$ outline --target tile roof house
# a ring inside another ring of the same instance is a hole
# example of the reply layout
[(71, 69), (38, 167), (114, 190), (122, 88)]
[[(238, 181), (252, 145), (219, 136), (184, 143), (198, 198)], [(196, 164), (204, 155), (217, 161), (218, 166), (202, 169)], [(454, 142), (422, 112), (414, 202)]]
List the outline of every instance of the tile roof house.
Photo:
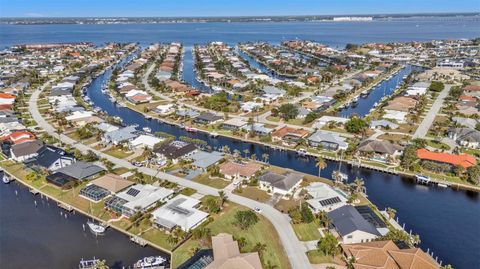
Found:
[(373, 240), (377, 238), (380, 234), (373, 225), (363, 218), (361, 214), (354, 207), (350, 205), (345, 205), (327, 213), (328, 216), (332, 222), (332, 224), (335, 229), (342, 238), (342, 242), (345, 244), (354, 243), (368, 242)]
[(153, 220), (157, 226), (170, 231), (179, 226), (183, 231), (189, 231), (197, 227), (207, 219), (209, 214), (196, 208), (200, 204), (200, 200), (181, 194), (169, 201), (164, 205), (152, 212), (152, 216)]
[(42, 167), (50, 171), (54, 171), (67, 166), (75, 162), (75, 159), (73, 155), (68, 153), (63, 149), (48, 145), (44, 145), (37, 151), (37, 155), (34, 157), (25, 161), (28, 166), (35, 167)]
[(221, 173), (228, 179), (234, 180), (237, 179), (243, 180), (244, 179), (248, 180), (251, 177), (258, 171), (262, 169), (261, 165), (254, 162), (249, 162), (243, 163), (228, 161), (229, 162), (222, 163), (220, 166), (220, 173)]
[(352, 263), (354, 269), (437, 269), (441, 267), (434, 259), (419, 248), (405, 249), (399, 249), (393, 241), (377, 241), (352, 244), (342, 244), (341, 246), (343, 254), (347, 260), (354, 260), (353, 265)]
[(29, 141), (11, 146), (10, 149), (10, 158), (18, 162), (22, 162), (26, 160), (34, 157), (38, 155), (38, 150), (43, 146), (41, 142), (37, 140), (33, 140), (35, 141)]
[(309, 138), (308, 136), (307, 140), (310, 146), (315, 147), (320, 147), (320, 148), (334, 151), (341, 150), (346, 150), (348, 147), (348, 143), (347, 143), (345, 138), (341, 137), (340, 135), (329, 132), (319, 130), (312, 134)]
[(274, 172), (269, 171), (259, 177), (260, 188), (273, 193), (284, 195), (293, 194), (297, 187), (299, 186), (303, 179), (303, 175), (296, 173), (279, 174)]
[(431, 161), (439, 163), (448, 164), (453, 168), (457, 166), (461, 166), (466, 169), (473, 166), (477, 164), (476, 158), (474, 156), (467, 154), (461, 154), (457, 155), (448, 153), (432, 152), (426, 149), (418, 149), (417, 154), (418, 158), (424, 161)]
[(125, 179), (118, 175), (110, 173), (109, 173), (92, 181), (89, 183), (103, 188), (107, 190), (111, 193), (113, 194), (118, 192), (132, 185), (134, 185), (134, 182)]
[(214, 261), (205, 267), (205, 269), (231, 269), (235, 268), (250, 269), (263, 269), (260, 258), (257, 252), (244, 253), (240, 253), (239, 247), (237, 242), (233, 240), (232, 235), (223, 233), (221, 233), (216, 236), (212, 236), (212, 245), (213, 251)]
[(365, 140), (360, 143), (358, 147), (358, 151), (360, 152), (369, 153), (373, 153), (378, 156), (375, 157), (387, 158), (385, 157), (389, 156), (400, 156), (403, 151), (403, 147), (392, 143), (387, 141), (375, 140)]
[(15, 131), (4, 137), (3, 136), (3, 140), (8, 140), (13, 144), (18, 144), (29, 141), (35, 141), (36, 139), (35, 135), (32, 133), (28, 131)]
[(449, 137), (455, 141), (458, 144), (464, 147), (475, 149), (480, 149), (480, 131), (470, 128), (451, 128), (449, 131)]
[(301, 140), (307, 136), (308, 136), (309, 132), (305, 130), (301, 129), (292, 128), (287, 126), (284, 126), (276, 130), (271, 133), (273, 143), (274, 142), (281, 141), (283, 145), (288, 146), (294, 146), (298, 144)]

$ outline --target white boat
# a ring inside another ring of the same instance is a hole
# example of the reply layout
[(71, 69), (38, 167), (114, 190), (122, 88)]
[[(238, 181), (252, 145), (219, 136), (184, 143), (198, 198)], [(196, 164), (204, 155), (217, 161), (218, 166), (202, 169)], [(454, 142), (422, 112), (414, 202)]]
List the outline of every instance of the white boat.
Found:
[(212, 132), (211, 134), (210, 132), (210, 136), (213, 138), (215, 138), (219, 136), (219, 134), (215, 132)]
[(185, 130), (188, 132), (194, 132), (194, 133), (198, 131), (198, 129), (193, 127), (187, 126), (185, 126)]
[(431, 179), (427, 176), (421, 175), (422, 174), (419, 174), (415, 175), (415, 176), (417, 183), (423, 184), (427, 184), (430, 183)]
[(82, 259), (79, 264), (79, 269), (92, 269), (99, 268), (97, 267), (100, 262), (100, 260), (94, 257), (92, 260), (84, 260)]
[(297, 153), (298, 155), (302, 156), (306, 156), (307, 155), (307, 151), (304, 149), (302, 148), (298, 150)]
[(7, 184), (11, 182), (12, 181), (14, 181), (4, 173), (3, 172), (2, 182), (5, 184)]
[(438, 183), (437, 186), (443, 188), (448, 188), (448, 185), (443, 183)]
[(137, 261), (137, 263), (135, 263), (134, 268), (153, 268), (158, 267), (165, 263), (166, 261), (166, 259), (160, 256), (149, 256), (151, 257), (146, 257)]
[(98, 224), (96, 224), (92, 222), (88, 221), (90, 222), (87, 222), (87, 224), (92, 232), (95, 234), (103, 234), (105, 232), (106, 228)]
[(143, 131), (147, 133), (151, 133), (152, 129), (151, 131), (151, 128), (147, 127), (145, 127), (144, 126)]

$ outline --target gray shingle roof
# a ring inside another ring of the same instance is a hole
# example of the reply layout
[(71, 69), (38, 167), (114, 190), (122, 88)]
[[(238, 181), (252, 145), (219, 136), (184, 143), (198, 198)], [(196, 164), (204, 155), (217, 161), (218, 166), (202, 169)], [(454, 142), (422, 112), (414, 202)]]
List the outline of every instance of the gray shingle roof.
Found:
[(30, 155), (35, 153), (42, 147), (42, 143), (40, 141), (36, 140), (34, 141), (28, 141), (20, 144), (16, 144), (11, 147), (11, 152), (17, 157)]
[(356, 231), (361, 231), (376, 235), (380, 235), (373, 225), (366, 221), (361, 215), (353, 206), (349, 205), (345, 205), (328, 213), (328, 216), (331, 220), (336, 229), (342, 237)]
[(82, 162), (84, 161), (78, 161), (68, 166), (58, 169), (57, 172), (59, 172), (77, 179), (84, 179), (90, 177), (99, 173), (104, 170), (103, 168), (99, 166), (92, 163)]
[(303, 175), (296, 173), (289, 173), (285, 175), (278, 174), (273, 172), (268, 172), (260, 176), (260, 181), (268, 182), (269, 183), (274, 187), (283, 190), (288, 191), (296, 184), (303, 179)]

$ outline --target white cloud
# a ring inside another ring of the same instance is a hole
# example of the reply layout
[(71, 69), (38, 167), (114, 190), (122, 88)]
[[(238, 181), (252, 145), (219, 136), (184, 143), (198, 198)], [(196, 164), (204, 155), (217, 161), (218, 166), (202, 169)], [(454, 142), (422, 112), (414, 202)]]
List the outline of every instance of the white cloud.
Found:
[(30, 12), (28, 12), (24, 14), (26, 17), (45, 17), (45, 15), (40, 13)]

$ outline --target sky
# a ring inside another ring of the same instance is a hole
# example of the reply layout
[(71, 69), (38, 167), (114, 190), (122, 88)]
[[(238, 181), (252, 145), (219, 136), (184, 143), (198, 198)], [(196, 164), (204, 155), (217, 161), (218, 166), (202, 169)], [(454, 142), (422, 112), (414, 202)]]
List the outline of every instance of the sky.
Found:
[(350, 0), (235, 0), (121, 0), (0, 0), (0, 17), (128, 17), (175, 17), (210, 16), (264, 16), (287, 15), (329, 15), (352, 14), (382, 14), (415, 13), (476, 12), (480, 12), (480, 0)]

